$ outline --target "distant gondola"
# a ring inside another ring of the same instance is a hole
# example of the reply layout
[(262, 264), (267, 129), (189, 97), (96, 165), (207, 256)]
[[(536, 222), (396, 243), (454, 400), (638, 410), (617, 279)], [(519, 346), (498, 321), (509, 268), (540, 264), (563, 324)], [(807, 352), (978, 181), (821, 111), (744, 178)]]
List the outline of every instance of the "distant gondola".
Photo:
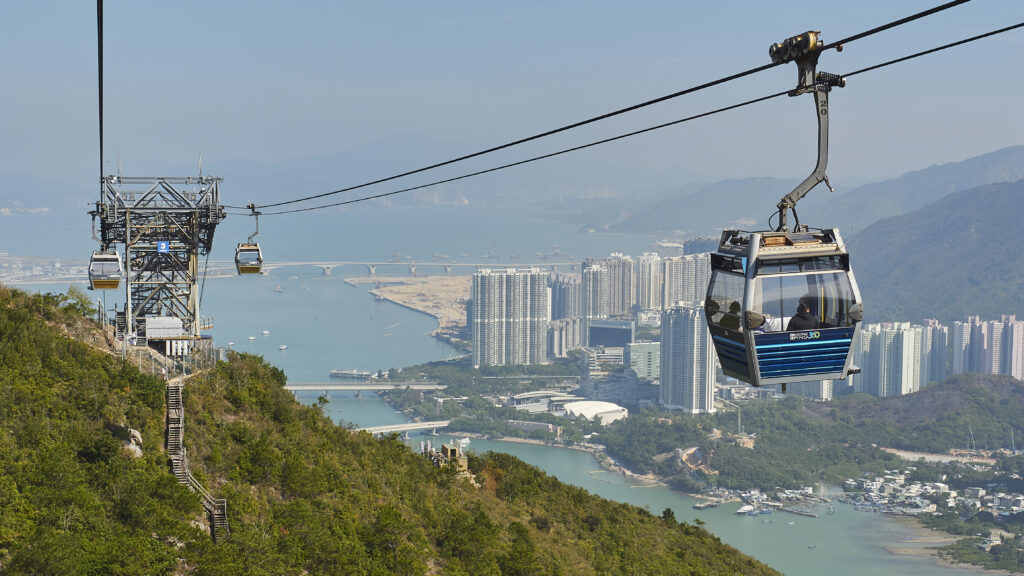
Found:
[(236, 250), (235, 262), (238, 274), (242, 275), (249, 274), (260, 274), (262, 267), (263, 257), (258, 243), (238, 243)]
[(97, 250), (92, 253), (88, 272), (91, 290), (115, 290), (119, 288), (121, 279), (124, 275), (124, 268), (119, 254), (112, 250)]
[(251, 214), (254, 218), (256, 227), (254, 233), (248, 237), (247, 242), (239, 243), (236, 248), (236, 254), (235, 258), (236, 268), (239, 275), (254, 274), (259, 274), (262, 270), (263, 257), (259, 244), (253, 239), (259, 234), (259, 222), (258, 218), (260, 214), (255, 208), (255, 204), (250, 204), (246, 207), (251, 210)]

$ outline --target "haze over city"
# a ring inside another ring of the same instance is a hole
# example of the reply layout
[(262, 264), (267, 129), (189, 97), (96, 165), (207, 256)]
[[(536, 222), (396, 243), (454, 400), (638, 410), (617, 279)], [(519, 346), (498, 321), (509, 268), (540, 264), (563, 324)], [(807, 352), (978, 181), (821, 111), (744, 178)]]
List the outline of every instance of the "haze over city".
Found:
[[(380, 171), (417, 167), (639, 102), (769, 62), (768, 45), (806, 30), (821, 30), (826, 43), (933, 6), (929, 1), (906, 2), (728, 3), (660, 2), (626, 6), (611, 2), (558, 4), (536, 2), (490, 5), (468, 2), (446, 5), (311, 2), (285, 6), (274, 2), (161, 4), (108, 1), (105, 7), (105, 172), (115, 173), (119, 157), (127, 174), (192, 173), (201, 154), (207, 167), (242, 158), (269, 163), (342, 153), (384, 141), (395, 156), (380, 161)], [(1024, 111), (1014, 105), (1024, 80), (1015, 73), (1022, 37), (1009, 34), (858, 77), (833, 95), (831, 176), (836, 186), (891, 177), (933, 164), (959, 160), (1019, 143)], [(0, 39), (0, 47), (7, 55), (0, 104), (6, 112), (0, 147), (0, 173), (24, 173), (94, 190), (98, 169), (95, 13), (88, 2), (13, 3), (4, 8), (4, 20), (17, 24)], [(805, 101), (777, 100), (554, 160), (544, 170), (601, 168), (642, 175), (642, 183), (660, 187), (749, 176), (804, 177), (813, 154), (813, 119)], [(1019, 21), (1024, 13), (1021, 3), (985, 1), (963, 6), (856, 43), (822, 57), (819, 70), (843, 73)], [(796, 76), (790, 65), (468, 164), (488, 166), (682, 117), (792, 87)], [(337, 172), (332, 184), (338, 188), (360, 178), (380, 175)], [(485, 195), (491, 178), (465, 183), (467, 190)], [(501, 172), (500, 180), (525, 178), (534, 167)]]
[[(518, 3), (157, 2), (55, 2), (5, 5), (0, 105), (6, 112), (0, 144), (0, 423), (0, 573), (95, 573), (121, 566), (141, 574), (429, 574), (733, 574), (959, 576), (1024, 567), (1024, 452), (1015, 448), (1024, 422), (1024, 113), (1021, 109), (1024, 2), (987, 0), (793, 3)], [(786, 40), (775, 68), (512, 147), (400, 178), (395, 175), (498, 146), (770, 64), (769, 45)], [(562, 155), (551, 153), (659, 125), (664, 127)], [(976, 40), (899, 63), (890, 61), (974, 36)], [(896, 27), (833, 47), (828, 44), (885, 24)], [(668, 127), (669, 123), (743, 102), (751, 103)], [(794, 74), (816, 60), (817, 76)]]

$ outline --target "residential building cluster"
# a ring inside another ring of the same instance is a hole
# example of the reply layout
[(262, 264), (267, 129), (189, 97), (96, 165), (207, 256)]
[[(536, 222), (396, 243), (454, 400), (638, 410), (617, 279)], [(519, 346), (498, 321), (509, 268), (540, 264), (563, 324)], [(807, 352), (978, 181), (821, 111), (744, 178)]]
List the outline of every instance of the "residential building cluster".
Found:
[[(708, 253), (664, 258), (650, 251), (638, 259), (616, 252), (605, 259), (584, 259), (578, 274), (549, 274), (536, 268), (481, 269), (473, 275), (467, 318), (472, 336), (474, 365), (534, 364), (567, 355), (574, 350), (585, 349), (588, 360), (588, 375), (582, 386), (591, 400), (660, 405), (693, 413), (714, 411), (715, 356), (704, 320), (703, 301), (710, 274), (710, 257)], [(663, 326), (661, 342), (636, 342), (636, 329), (640, 319), (645, 326)]]
[(911, 394), (932, 383), (940, 381), (951, 375), (967, 373), (1004, 374), (1020, 379), (1024, 376), (1024, 321), (1019, 321), (1012, 315), (1005, 315), (999, 320), (985, 321), (975, 316), (954, 323), (952, 327), (944, 326), (935, 320), (926, 320), (922, 326), (909, 323), (885, 323), (865, 325), (855, 346), (854, 364), (861, 368), (861, 373), (851, 377), (850, 390), (884, 397)]
[[(541, 364), (583, 348), (588, 357), (588, 372), (581, 385), (586, 397), (594, 400), (650, 405), (697, 414), (714, 412), (716, 395), (728, 400), (751, 395), (721, 373), (704, 316), (704, 299), (710, 275), (710, 257), (708, 253), (662, 258), (655, 253), (645, 253), (637, 259), (615, 252), (605, 259), (584, 259), (578, 273), (551, 273), (535, 268), (480, 269), (473, 277), (469, 313), (474, 365)], [(861, 371), (845, 380), (789, 383), (785, 392), (826, 402), (839, 394), (860, 392), (882, 397), (910, 394), (951, 375), (970, 372), (1008, 375), (1024, 379), (1024, 322), (1010, 316), (988, 321), (973, 316), (947, 327), (931, 319), (919, 324), (891, 322), (863, 325), (853, 346), (855, 364)], [(659, 342), (636, 341), (638, 327), (661, 327)], [(778, 395), (780, 387), (769, 387), (758, 395)]]
[[(849, 479), (844, 482), (844, 491), (856, 495), (850, 499), (858, 510), (910, 515), (937, 512), (936, 499), (951, 508), (962, 508), (976, 511), (987, 511), (994, 515), (1008, 516), (1024, 512), (1024, 494), (997, 492), (992, 494), (984, 487), (970, 487), (960, 491), (954, 490), (942, 482), (930, 482), (908, 481), (907, 477), (915, 468), (903, 471), (897, 470), (886, 471), (884, 476)], [(978, 469), (987, 470), (987, 466), (975, 465)]]

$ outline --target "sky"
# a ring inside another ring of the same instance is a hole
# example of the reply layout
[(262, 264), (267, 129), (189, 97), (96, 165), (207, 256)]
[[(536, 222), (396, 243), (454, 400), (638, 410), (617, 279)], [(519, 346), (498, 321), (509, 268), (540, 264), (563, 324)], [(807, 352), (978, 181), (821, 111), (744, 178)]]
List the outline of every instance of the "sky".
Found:
[[(827, 43), (934, 6), (940, 0), (783, 2), (748, 1), (627, 3), (607, 1), (517, 2), (153, 1), (105, 1), (105, 169), (111, 174), (120, 160), (126, 174), (152, 175), (203, 161), (251, 160), (273, 164), (306, 157), (330, 156), (381, 142), (447, 142), (444, 153), (467, 153), (644, 101), (769, 62), (768, 45), (813, 28)], [(1018, 74), (1024, 50), (1024, 30), (1019, 30), (855, 78), (831, 95), (831, 180), (875, 180), (1024, 143), (1024, 75)], [(92, 188), (99, 170), (96, 5), (82, 0), (3, 2), (0, 74), (0, 174), (20, 173)], [(755, 176), (802, 178), (813, 168), (816, 131), (811, 97), (779, 99), (581, 153), (586, 161), (633, 172), (673, 170), (704, 181)], [(976, 0), (967, 4), (821, 55), (818, 70), (842, 73), (1024, 20), (1024, 1)], [(792, 64), (526, 146), (500, 158), (515, 159), (617, 134), (794, 87), (797, 73)], [(406, 169), (445, 159), (427, 149), (389, 163)], [(339, 172), (336, 187), (354, 184)]]

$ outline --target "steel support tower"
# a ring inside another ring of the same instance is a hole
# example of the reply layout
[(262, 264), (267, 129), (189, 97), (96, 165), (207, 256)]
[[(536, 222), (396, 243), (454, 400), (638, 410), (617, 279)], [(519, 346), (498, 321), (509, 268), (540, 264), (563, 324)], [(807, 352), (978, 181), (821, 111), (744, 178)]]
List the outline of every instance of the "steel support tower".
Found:
[(176, 354), (189, 354), (191, 342), (199, 339), (202, 327), (198, 303), (199, 256), (210, 254), (216, 225), (225, 218), (224, 208), (219, 201), (219, 177), (126, 177), (111, 175), (101, 178), (100, 198), (91, 214), (100, 221), (100, 240), (105, 249), (123, 244), (126, 287), (125, 311), (117, 313), (117, 335), (134, 344), (144, 346), (151, 340), (185, 341), (175, 347)]

